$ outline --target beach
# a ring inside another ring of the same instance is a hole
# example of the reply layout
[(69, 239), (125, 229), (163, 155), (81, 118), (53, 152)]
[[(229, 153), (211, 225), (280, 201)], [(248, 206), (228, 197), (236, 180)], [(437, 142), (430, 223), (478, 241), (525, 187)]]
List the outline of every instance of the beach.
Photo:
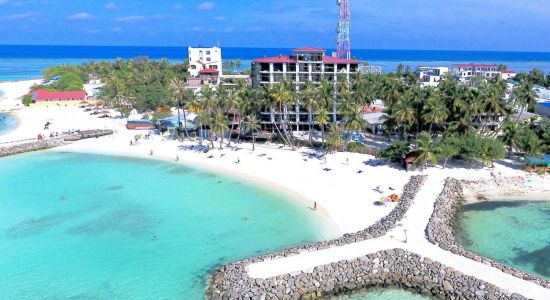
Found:
[(32, 86), (41, 82), (41, 79), (32, 79), (34, 80), (12, 81), (0, 82), (0, 112), (4, 111), (5, 112), (20, 109), (22, 109), (21, 98), (26, 94), (27, 94)]

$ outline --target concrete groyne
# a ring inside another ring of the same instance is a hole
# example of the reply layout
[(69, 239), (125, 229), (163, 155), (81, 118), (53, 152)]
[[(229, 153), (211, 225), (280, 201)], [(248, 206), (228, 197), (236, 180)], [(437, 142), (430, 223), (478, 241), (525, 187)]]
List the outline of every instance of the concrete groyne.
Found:
[[(246, 274), (245, 267), (250, 264), (275, 258), (290, 256), (299, 254), (305, 251), (315, 251), (349, 244), (380, 237), (386, 234), (387, 232), (396, 227), (397, 223), (402, 220), (412, 203), (416, 195), (426, 180), (427, 176), (412, 176), (408, 183), (404, 186), (402, 195), (399, 203), (390, 214), (380, 220), (372, 226), (353, 234), (346, 234), (339, 238), (312, 244), (298, 246), (258, 257), (245, 259), (241, 261), (219, 268), (208, 280), (207, 299), (256, 299), (257, 295), (253, 297), (248, 297), (242, 292), (248, 290), (244, 285), (238, 292), (234, 292), (235, 288), (247, 280), (251, 282), (257, 282)], [(335, 295), (339, 291), (333, 291)], [(277, 299), (279, 298), (268, 298), (266, 299)], [(292, 297), (290, 299), (296, 299)]]
[(38, 151), (59, 147), (68, 144), (68, 143), (84, 139), (95, 138), (99, 137), (113, 134), (113, 130), (87, 130), (66, 135), (56, 138), (40, 140), (30, 142), (20, 143), (13, 145), (4, 147), (0, 147), (0, 157), (4, 157), (24, 153)]
[(507, 274), (512, 275), (521, 279), (533, 282), (546, 288), (550, 288), (550, 281), (538, 277), (534, 275), (479, 255), (467, 250), (457, 242), (455, 228), (456, 219), (461, 209), (463, 196), (463, 185), (461, 181), (451, 178), (446, 181), (442, 192), (436, 200), (433, 213), (426, 229), (427, 240), (443, 249), (453, 253), (496, 268)]

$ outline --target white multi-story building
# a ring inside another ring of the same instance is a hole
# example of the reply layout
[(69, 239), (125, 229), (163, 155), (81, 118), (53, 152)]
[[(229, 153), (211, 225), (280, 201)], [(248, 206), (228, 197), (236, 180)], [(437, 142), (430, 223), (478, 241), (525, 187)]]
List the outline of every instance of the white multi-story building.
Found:
[(453, 72), (460, 82), (464, 84), (472, 84), (474, 78), (479, 77), (483, 78), (487, 80), (496, 78), (496, 77), (501, 75), (501, 73), (498, 69), (498, 66), (495, 64), (455, 64)]
[(188, 69), (190, 76), (195, 77), (199, 76), (201, 70), (217, 70), (221, 75), (223, 66), (222, 57), (222, 51), (220, 47), (189, 47), (188, 49), (189, 65), (189, 69)]
[[(317, 84), (324, 78), (333, 83), (335, 83), (340, 80), (349, 80), (359, 72), (359, 68), (362, 62), (358, 60), (337, 58), (325, 55), (326, 49), (311, 47), (293, 49), (293, 54), (281, 56), (260, 58), (252, 61), (252, 83), (254, 87), (276, 84), (280, 82), (285, 78), (293, 82), (297, 88), (303, 85), (307, 82)], [(288, 123), (293, 129), (302, 130), (306, 130), (313, 122), (312, 117), (306, 109), (297, 105), (290, 105), (290, 110)], [(265, 111), (260, 114), (260, 120), (263, 128), (269, 128), (273, 120), (281, 120), (282, 116), (276, 116), (273, 111)], [(338, 114), (335, 109), (331, 114), (334, 123), (338, 118)]]
[(419, 80), (421, 86), (437, 86), (443, 77), (450, 72), (449, 67), (418, 67), (416, 73)]

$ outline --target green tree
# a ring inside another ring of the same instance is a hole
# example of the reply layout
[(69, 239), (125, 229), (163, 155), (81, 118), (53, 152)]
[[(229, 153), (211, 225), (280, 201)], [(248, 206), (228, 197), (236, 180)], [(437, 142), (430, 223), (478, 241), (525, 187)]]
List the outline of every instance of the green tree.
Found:
[(260, 125), (259, 121), (255, 115), (250, 115), (246, 117), (246, 122), (245, 124), (247, 129), (251, 131), (252, 139), (252, 143), (253, 149), (251, 150), (255, 151), (256, 136), (256, 132), (260, 129)]
[(322, 144), (324, 148), (325, 145), (325, 129), (326, 127), (329, 123), (329, 117), (328, 113), (325, 108), (321, 108), (318, 112), (317, 116), (315, 118), (315, 122), (320, 126), (321, 130)]
[(443, 159), (443, 168), (445, 169), (447, 164), (450, 159), (456, 156), (460, 153), (458, 144), (460, 143), (459, 138), (453, 135), (449, 135), (439, 139), (435, 148), (435, 152), (438, 159)]
[(414, 153), (416, 157), (415, 163), (424, 165), (426, 168), (429, 161), (433, 164), (436, 164), (437, 160), (433, 142), (430, 134), (426, 132), (421, 132), (416, 141), (417, 144), (414, 150)]
[(376, 155), (377, 158), (381, 159), (395, 163), (402, 163), (405, 156), (410, 150), (410, 144), (405, 141), (396, 141), (384, 150), (379, 151)]
[(331, 151), (335, 152), (343, 148), (343, 144), (344, 146), (343, 130), (341, 126), (336, 124), (335, 124), (330, 127), (330, 128), (326, 141), (328, 147)]
[(222, 144), (223, 144), (224, 136), (224, 132), (229, 129), (227, 116), (223, 113), (219, 111), (214, 114), (214, 115), (212, 119), (212, 128), (211, 126), (212, 131), (213, 131), (220, 136), (220, 140), (219, 149), (223, 149)]

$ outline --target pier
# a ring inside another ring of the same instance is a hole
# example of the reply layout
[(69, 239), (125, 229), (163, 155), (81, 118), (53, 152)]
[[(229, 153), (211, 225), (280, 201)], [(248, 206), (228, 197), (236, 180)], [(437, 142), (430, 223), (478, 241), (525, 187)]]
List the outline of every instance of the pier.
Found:
[(427, 239), (426, 232), (433, 231), (433, 226), (439, 226), (435, 219), (449, 217), (433, 213), (435, 208), (441, 205), (437, 201), (448, 201), (450, 191), (445, 177), (430, 176), (417, 193), (412, 204), (402, 219), (382, 236), (341, 245), (330, 245), (326, 247), (313, 247), (287, 253), (283, 252), (258, 258), (253, 258), (220, 268), (209, 281), (207, 297), (211, 299), (227, 299), (231, 298), (248, 299), (279, 299), (314, 298), (352, 292), (370, 288), (392, 286), (408, 289), (426, 295), (452, 299), (461, 296), (470, 299), (550, 299), (550, 291), (547, 280), (535, 280), (524, 273), (511, 267), (503, 270), (490, 263), (488, 259), (479, 257), (469, 258), (456, 251), (451, 252)]

